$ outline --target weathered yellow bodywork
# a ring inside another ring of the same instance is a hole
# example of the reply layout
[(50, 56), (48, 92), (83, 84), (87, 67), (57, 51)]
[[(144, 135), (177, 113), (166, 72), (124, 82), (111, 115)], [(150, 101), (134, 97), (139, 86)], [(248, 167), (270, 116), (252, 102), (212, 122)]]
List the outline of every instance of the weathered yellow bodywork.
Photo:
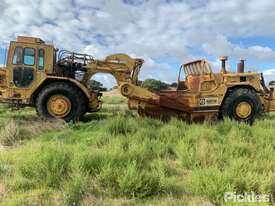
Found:
[[(10, 43), (8, 55), (7, 60), (7, 67), (1, 69), (1, 79), (0, 102), (9, 102), (21, 104), (30, 104), (30, 100), (32, 95), (37, 88), (44, 82), (51, 73), (53, 73), (53, 69), (54, 59), (53, 61), (54, 47), (51, 45), (46, 45), (42, 40), (38, 38), (22, 37), (17, 37), (17, 41), (13, 41)], [(22, 88), (16, 87), (13, 81), (13, 69), (19, 66), (17, 65), (13, 65), (12, 60), (13, 62), (13, 57), (16, 47), (29, 48), (33, 48), (37, 51), (39, 48), (43, 48), (45, 51), (45, 70), (41, 71), (37, 69), (37, 64), (28, 67), (32, 68), (35, 72), (34, 80), (27, 88)], [(3, 84), (2, 82), (3, 79)]]
[[(85, 74), (81, 80), (69, 75), (65, 76), (57, 71), (59, 68), (56, 61), (56, 50), (53, 45), (49, 44), (38, 38), (26, 37), (18, 37), (16, 41), (11, 41), (7, 59), (7, 67), (0, 69), (0, 102), (13, 103), (19, 105), (25, 105), (34, 106), (37, 96), (42, 89), (52, 82), (68, 82), (78, 88), (88, 99), (88, 111), (97, 111), (101, 108), (101, 103), (98, 92), (91, 90), (89, 83), (93, 75), (97, 73), (105, 73), (112, 74), (116, 79), (122, 95), (126, 96), (129, 100), (129, 108), (138, 110), (141, 115), (158, 116), (164, 117), (169, 116), (175, 116), (193, 121), (194, 120), (209, 120), (216, 119), (219, 113), (225, 99), (231, 90), (238, 88), (249, 88), (255, 91), (261, 102), (262, 107), (265, 112), (275, 111), (275, 99), (274, 88), (269, 89), (264, 86), (261, 74), (250, 72), (226, 72), (224, 67), (220, 73), (213, 73), (211, 68), (208, 62), (204, 60), (198, 60), (182, 65), (180, 72), (184, 69), (185, 75), (185, 79), (181, 80), (179, 75), (178, 86), (176, 90), (162, 91), (158, 93), (154, 93), (138, 86), (138, 74), (143, 63), (143, 59), (132, 58), (125, 54), (118, 54), (107, 56), (104, 60), (86, 59), (86, 55), (84, 55), (84, 63), (80, 64), (81, 69)], [(18, 65), (12, 61), (17, 47), (23, 48), (25, 53), (25, 48), (30, 48), (35, 50), (35, 63), (32, 65)], [(13, 74), (16, 67), (30, 68), (33, 73), (32, 80), (30, 84), (24, 87), (16, 86)], [(70, 58), (60, 59), (65, 61), (65, 69), (67, 64), (78, 67), (79, 62), (75, 62), (74, 55), (68, 57)], [(244, 115), (250, 111), (249, 107), (242, 103), (237, 109), (240, 115)], [(40, 68), (39, 57), (37, 52), (44, 49), (44, 65), (43, 69)], [(62, 109), (50, 105), (51, 109), (62, 115)], [(65, 105), (66, 99), (61, 96), (58, 101)], [(225, 64), (226, 57), (222, 57), (223, 65)], [(68, 103), (64, 110), (69, 107)]]
[(122, 85), (122, 82), (127, 82), (136, 83), (137, 81), (137, 77), (139, 70), (143, 64), (143, 60), (141, 59), (134, 59), (125, 54), (117, 54), (108, 56), (103, 60), (97, 60), (93, 61), (88, 64), (83, 68), (87, 68), (87, 71), (84, 78), (83, 82), (88, 82), (92, 76), (98, 73), (107, 73), (113, 75), (116, 80), (118, 85)]
[[(198, 61), (187, 63), (181, 67), (185, 69), (190, 68), (193, 73), (186, 76), (184, 81), (179, 80), (177, 89), (172, 91), (161, 91), (158, 93), (153, 93), (134, 84), (124, 83), (121, 87), (121, 93), (129, 99), (129, 107), (132, 109), (136, 109), (142, 114), (149, 116), (165, 117), (174, 116), (180, 117), (191, 121), (196, 120), (212, 120), (217, 118), (224, 100), (230, 91), (235, 88), (249, 88), (254, 90), (258, 95), (265, 111), (266, 112), (275, 111), (275, 99), (273, 91), (266, 91), (261, 82), (261, 74), (253, 72), (235, 73), (226, 73), (222, 72), (218, 73), (212, 73), (210, 66), (205, 60), (198, 60)], [(196, 73), (199, 69), (205, 67), (205, 71), (200, 74)]]
[[(86, 70), (84, 78), (81, 81), (74, 78), (70, 78), (58, 75), (59, 74), (55, 71), (56, 57), (56, 50), (53, 45), (45, 43), (44, 41), (39, 38), (18, 36), (16, 41), (11, 41), (9, 48), (6, 67), (0, 69), (0, 102), (17, 104), (18, 106), (23, 105), (27, 105), (34, 106), (35, 99), (40, 90), (44, 88), (47, 84), (58, 81), (62, 81), (69, 82), (81, 90), (85, 95), (89, 101), (89, 106), (88, 104), (89, 111), (98, 111), (101, 107), (101, 102), (96, 92), (92, 91), (90, 88), (89, 82), (92, 76), (97, 73), (109, 73), (113, 75), (119, 84), (122, 82), (134, 82), (137, 76), (134, 72), (138, 71), (144, 61), (140, 59), (134, 59), (125, 54), (117, 54), (108, 56), (105, 60), (92, 60), (87, 63), (89, 64), (82, 66)], [(13, 65), (13, 59), (16, 47), (35, 49), (35, 64), (30, 66), (22, 65)], [(34, 72), (34, 78), (30, 85), (26, 87), (17, 87), (14, 81), (13, 72), (15, 68), (20, 66), (20, 67), (25, 67), (32, 68)], [(38, 69), (38, 49), (44, 49), (45, 57), (43, 70)]]

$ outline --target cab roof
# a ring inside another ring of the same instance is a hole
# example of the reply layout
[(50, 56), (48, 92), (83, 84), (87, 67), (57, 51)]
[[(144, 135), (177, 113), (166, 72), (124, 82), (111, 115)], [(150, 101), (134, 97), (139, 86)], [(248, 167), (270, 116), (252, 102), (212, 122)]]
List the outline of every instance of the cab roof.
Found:
[(42, 39), (35, 37), (34, 37), (18, 36), (16, 41), (22, 43), (28, 43), (41, 44), (45, 44), (45, 43)]

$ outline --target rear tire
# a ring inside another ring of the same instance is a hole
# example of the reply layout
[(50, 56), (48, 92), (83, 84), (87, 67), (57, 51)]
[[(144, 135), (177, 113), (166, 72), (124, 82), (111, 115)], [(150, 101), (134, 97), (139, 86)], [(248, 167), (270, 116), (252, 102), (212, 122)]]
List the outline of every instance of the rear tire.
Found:
[(72, 122), (78, 121), (80, 117), (84, 115), (87, 110), (87, 102), (86, 98), (82, 92), (77, 88), (69, 83), (63, 82), (57, 82), (49, 85), (44, 88), (39, 94), (36, 100), (36, 109), (38, 113), (42, 118), (51, 119), (63, 119), (67, 122), (74, 121)]
[(232, 91), (226, 98), (222, 107), (221, 112), (222, 117), (228, 117), (237, 121), (241, 122), (245, 122), (252, 125), (256, 118), (260, 117), (261, 116), (263, 112), (261, 102), (259, 98), (259, 97), (254, 90), (245, 88), (240, 88)]

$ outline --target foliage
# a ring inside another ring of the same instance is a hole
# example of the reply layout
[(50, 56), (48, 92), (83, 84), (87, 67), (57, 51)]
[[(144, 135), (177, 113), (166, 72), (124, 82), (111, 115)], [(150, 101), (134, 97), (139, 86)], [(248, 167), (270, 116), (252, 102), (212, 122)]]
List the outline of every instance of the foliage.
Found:
[(178, 84), (179, 83), (173, 82), (173, 84), (172, 82), (170, 86), (176, 88)]
[(99, 82), (95, 80), (90, 80), (90, 87), (92, 90), (101, 91), (107, 91), (107, 88), (104, 88), (102, 83)]
[(143, 81), (142, 86), (143, 87), (151, 91), (158, 91), (168, 89), (169, 85), (159, 80), (151, 79), (147, 79)]

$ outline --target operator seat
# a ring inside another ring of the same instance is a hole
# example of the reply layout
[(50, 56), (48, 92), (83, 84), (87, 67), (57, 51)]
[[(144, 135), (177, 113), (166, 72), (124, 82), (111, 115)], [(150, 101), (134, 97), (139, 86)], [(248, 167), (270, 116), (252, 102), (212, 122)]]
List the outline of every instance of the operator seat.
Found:
[(186, 64), (183, 65), (184, 69), (188, 75), (186, 79), (186, 85), (191, 92), (199, 92), (200, 90), (200, 86), (203, 81), (211, 80), (212, 69), (211, 68), (210, 64), (205, 60), (195, 60), (197, 61), (190, 62)]
[(209, 74), (205, 74), (201, 75), (189, 75), (187, 78), (186, 84), (187, 84), (188, 89), (192, 92), (199, 92), (200, 90), (200, 86), (203, 81), (211, 80), (211, 78)]

